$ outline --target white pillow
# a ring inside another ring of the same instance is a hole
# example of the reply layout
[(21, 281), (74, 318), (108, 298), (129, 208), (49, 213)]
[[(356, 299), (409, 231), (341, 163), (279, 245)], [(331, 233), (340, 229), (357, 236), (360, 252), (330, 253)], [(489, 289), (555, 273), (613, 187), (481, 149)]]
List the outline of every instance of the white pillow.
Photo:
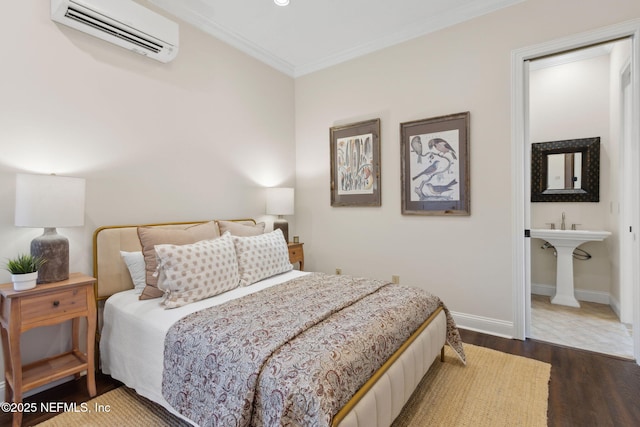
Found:
[(140, 294), (146, 285), (146, 273), (144, 256), (142, 251), (134, 252), (119, 251), (127, 267), (133, 283), (136, 293)]
[(272, 232), (249, 237), (232, 236), (237, 255), (240, 278), (240, 286), (247, 286), (266, 278), (292, 270), (293, 267), (289, 260), (288, 245), (281, 230), (278, 229)]
[(221, 237), (211, 240), (205, 240), (191, 244), (181, 245), (165, 244), (155, 245), (155, 249), (158, 259), (159, 276), (158, 281), (158, 288), (165, 291), (163, 303), (167, 308), (175, 308), (222, 293), (237, 287), (239, 283), (238, 267), (234, 245), (231, 236), (227, 233)]

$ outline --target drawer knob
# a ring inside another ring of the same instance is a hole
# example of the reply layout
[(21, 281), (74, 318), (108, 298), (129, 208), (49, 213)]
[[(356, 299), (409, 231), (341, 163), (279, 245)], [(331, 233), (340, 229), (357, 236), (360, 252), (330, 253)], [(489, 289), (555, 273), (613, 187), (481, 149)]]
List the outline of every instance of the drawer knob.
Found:
[(54, 307), (58, 307), (60, 303), (60, 301), (56, 300), (54, 302), (53, 300), (53, 305)]

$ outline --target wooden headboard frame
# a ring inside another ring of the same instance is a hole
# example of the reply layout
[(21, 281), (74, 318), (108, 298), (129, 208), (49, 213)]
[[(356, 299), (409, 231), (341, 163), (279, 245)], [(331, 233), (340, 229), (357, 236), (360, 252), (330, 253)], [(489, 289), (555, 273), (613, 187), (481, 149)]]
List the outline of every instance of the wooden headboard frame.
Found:
[[(137, 231), (137, 227), (144, 226), (180, 229), (193, 225), (204, 223), (210, 221), (193, 221), (191, 222), (180, 222), (149, 224), (105, 226), (96, 229), (93, 236), (93, 275), (97, 279), (94, 288), (94, 293), (98, 307), (99, 302), (105, 300), (110, 296), (116, 293), (133, 288), (133, 284), (127, 268), (119, 252), (126, 251), (133, 252), (142, 250)], [(255, 225), (255, 219), (232, 219), (231, 221)]]

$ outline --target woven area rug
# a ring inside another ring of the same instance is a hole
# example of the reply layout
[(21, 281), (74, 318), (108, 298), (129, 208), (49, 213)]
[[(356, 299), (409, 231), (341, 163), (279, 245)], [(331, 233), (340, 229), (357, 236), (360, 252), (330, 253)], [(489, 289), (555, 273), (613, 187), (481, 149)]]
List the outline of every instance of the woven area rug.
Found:
[[(394, 423), (392, 427), (411, 426), (471, 426), (475, 427), (524, 426), (547, 426), (548, 383), (550, 378), (550, 365), (545, 363), (476, 346), (465, 344), (465, 351), (467, 355), (467, 366), (463, 366), (452, 350), (446, 346), (445, 363), (435, 362)], [(176, 427), (189, 425), (175, 417), (159, 406), (139, 396), (124, 386), (92, 399), (87, 405), (88, 411), (64, 413), (38, 425), (39, 427), (166, 426)], [(95, 412), (96, 405), (108, 405), (110, 412)]]
[(476, 346), (464, 344), (467, 361), (467, 366), (463, 366), (456, 355), (446, 346), (445, 363), (436, 363), (429, 370), (395, 421), (392, 427), (417, 426), (443, 426), (460, 427), (469, 426), (478, 427), (547, 426), (548, 385), (550, 378), (551, 365), (540, 361), (512, 355)]

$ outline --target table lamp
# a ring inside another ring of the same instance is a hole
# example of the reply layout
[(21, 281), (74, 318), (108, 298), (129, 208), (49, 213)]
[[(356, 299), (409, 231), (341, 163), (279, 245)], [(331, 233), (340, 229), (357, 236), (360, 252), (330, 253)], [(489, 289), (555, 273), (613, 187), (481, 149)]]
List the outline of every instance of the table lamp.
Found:
[(288, 235), (288, 221), (282, 217), (285, 215), (290, 215), (294, 214), (294, 188), (267, 188), (266, 207), (266, 213), (270, 215), (276, 215), (279, 217), (274, 222), (273, 229), (281, 229), (287, 242), (289, 242)]
[(30, 249), (32, 255), (44, 258), (47, 262), (39, 269), (37, 283), (49, 283), (69, 279), (69, 243), (67, 238), (57, 233), (56, 227), (84, 226), (85, 189), (85, 180), (81, 178), (66, 177), (50, 175), (16, 174), (16, 181), (15, 226), (22, 227), (44, 228), (44, 233), (32, 240)]

